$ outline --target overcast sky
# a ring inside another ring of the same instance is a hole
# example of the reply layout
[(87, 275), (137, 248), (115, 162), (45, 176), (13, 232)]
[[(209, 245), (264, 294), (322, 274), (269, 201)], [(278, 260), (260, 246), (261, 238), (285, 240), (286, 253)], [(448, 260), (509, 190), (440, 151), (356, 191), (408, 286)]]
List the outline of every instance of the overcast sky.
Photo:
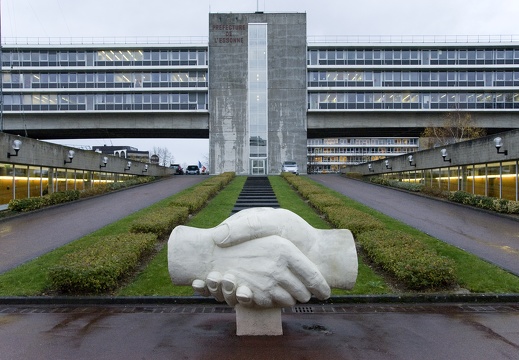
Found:
[[(369, 35), (519, 35), (519, 0), (394, 0), (390, 1), (376, 0), (350, 1), (346, 0), (197, 0), (190, 1), (168, 0), (1, 0), (1, 38), (54, 37), (148, 37), (165, 36), (208, 37), (208, 12), (254, 12), (258, 10), (268, 12), (307, 12), (307, 36)], [(65, 140), (58, 143), (70, 145), (127, 145), (150, 151), (155, 147), (167, 147), (180, 164), (204, 162), (208, 154), (208, 140), (154, 139), (113, 139)]]

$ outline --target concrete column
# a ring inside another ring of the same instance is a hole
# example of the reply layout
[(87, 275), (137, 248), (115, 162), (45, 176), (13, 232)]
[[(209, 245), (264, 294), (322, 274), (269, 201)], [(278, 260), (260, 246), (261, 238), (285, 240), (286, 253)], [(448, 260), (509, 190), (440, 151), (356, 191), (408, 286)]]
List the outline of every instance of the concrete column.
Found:
[(237, 334), (239, 336), (276, 336), (283, 335), (281, 316), (281, 308), (271, 308), (261, 309), (244, 307), (240, 305), (235, 305), (236, 316)]

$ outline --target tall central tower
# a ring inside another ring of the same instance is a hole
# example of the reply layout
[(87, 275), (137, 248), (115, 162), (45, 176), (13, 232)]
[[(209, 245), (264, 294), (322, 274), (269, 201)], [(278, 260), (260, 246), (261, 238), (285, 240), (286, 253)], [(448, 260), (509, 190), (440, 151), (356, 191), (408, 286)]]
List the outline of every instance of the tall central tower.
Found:
[(232, 171), (242, 175), (263, 175), (280, 173), (282, 161), (293, 160), (297, 162), (301, 171), (306, 173), (306, 96), (306, 14), (273, 14), (256, 13), (252, 14), (209, 14), (209, 110), (210, 116), (209, 127), (210, 139), (209, 144), (211, 172), (216, 174), (228, 171)]

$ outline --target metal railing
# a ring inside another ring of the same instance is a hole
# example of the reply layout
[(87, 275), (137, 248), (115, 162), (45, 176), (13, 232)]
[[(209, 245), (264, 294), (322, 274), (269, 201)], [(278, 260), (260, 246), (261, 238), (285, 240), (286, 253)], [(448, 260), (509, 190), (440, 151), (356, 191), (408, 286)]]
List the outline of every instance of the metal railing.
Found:
[(17, 45), (21, 46), (28, 45), (48, 45), (52, 46), (63, 45), (135, 45), (141, 44), (152, 45), (186, 44), (208, 44), (208, 36), (140, 36), (138, 37), (50, 37), (6, 37), (2, 38), (2, 45)]
[(325, 35), (323, 36), (308, 36), (307, 41), (309, 43), (512, 43), (519, 42), (519, 35), (337, 35), (333, 36)]

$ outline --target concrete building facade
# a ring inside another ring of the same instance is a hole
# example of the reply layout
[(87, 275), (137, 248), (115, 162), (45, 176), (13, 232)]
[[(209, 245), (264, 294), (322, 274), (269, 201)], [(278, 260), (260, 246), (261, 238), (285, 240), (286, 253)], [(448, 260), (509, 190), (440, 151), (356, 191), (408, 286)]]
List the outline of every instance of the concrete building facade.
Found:
[(416, 151), (419, 147), (418, 137), (425, 127), (442, 125), (445, 114), (460, 111), (470, 113), (475, 126), (482, 127), (490, 134), (517, 128), (519, 123), (519, 38), (511, 36), (441, 37), (307, 37), (305, 13), (272, 14), (259, 12), (246, 14), (209, 14), (209, 39), (151, 39), (147, 42), (114, 41), (97, 43), (31, 42), (4, 42), (2, 49), (2, 95), (3, 115), (0, 130), (12, 134), (41, 139), (118, 138), (209, 138), (209, 170), (212, 175), (231, 170), (239, 174), (277, 174), (284, 160), (296, 160), (301, 172), (336, 172), (343, 166)]
[(253, 14), (210, 14), (209, 23), (209, 94), (210, 162), (215, 172), (236, 171), (237, 174), (264, 174), (279, 173), (284, 160), (295, 160), (301, 169), (306, 169), (306, 14), (273, 14), (255, 13)]

